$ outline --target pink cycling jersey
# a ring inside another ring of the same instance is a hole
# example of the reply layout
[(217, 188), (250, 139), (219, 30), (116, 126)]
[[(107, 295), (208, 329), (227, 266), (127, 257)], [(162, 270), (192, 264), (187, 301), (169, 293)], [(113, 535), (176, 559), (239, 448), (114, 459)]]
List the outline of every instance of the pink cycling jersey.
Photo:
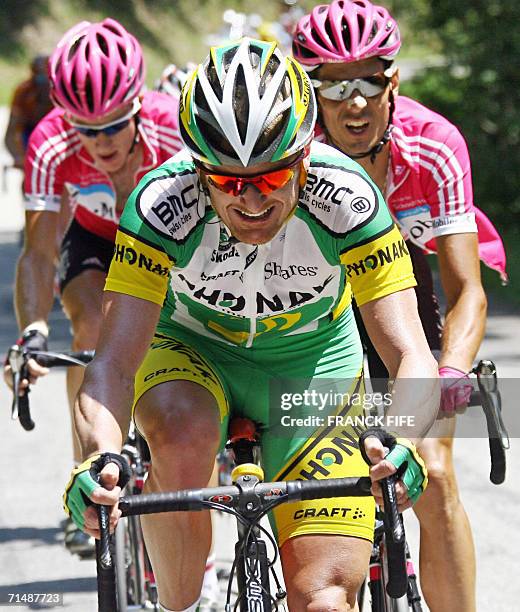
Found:
[[(29, 142), (25, 165), (25, 176), (26, 210), (59, 212), (62, 192), (67, 190), (76, 221), (89, 232), (114, 242), (119, 219), (116, 209), (116, 192), (110, 177), (95, 166), (92, 158), (82, 145), (77, 133), (64, 118), (64, 110), (54, 109), (41, 120), (31, 135)], [(143, 95), (138, 127), (144, 151), (143, 162), (135, 177), (135, 184), (149, 171), (168, 159), (182, 148), (177, 122), (178, 100), (171, 96), (156, 92), (147, 92)]]
[[(399, 95), (396, 99), (390, 143), (391, 149), (391, 161), (387, 180), (386, 201), (403, 235), (429, 253), (436, 252), (435, 237), (457, 233), (478, 232), (479, 256), (485, 264), (499, 272), (503, 280), (508, 280), (505, 272), (506, 258), (502, 240), (489, 219), (474, 205), (469, 155), (465, 141), (458, 129), (445, 118), (411, 99)], [(321, 132), (316, 139), (323, 140)]]
[(398, 96), (396, 102), (391, 139), (391, 161), (386, 198), (390, 209), (397, 221), (404, 236), (419, 245), (427, 252), (436, 252), (435, 237), (444, 235), (478, 231), (480, 258), (490, 267), (500, 272), (502, 279), (506, 279), (505, 269), (506, 259), (503, 244), (496, 230), (484, 213), (474, 206), (470, 162), (467, 146), (459, 130), (445, 118), (408, 97)]

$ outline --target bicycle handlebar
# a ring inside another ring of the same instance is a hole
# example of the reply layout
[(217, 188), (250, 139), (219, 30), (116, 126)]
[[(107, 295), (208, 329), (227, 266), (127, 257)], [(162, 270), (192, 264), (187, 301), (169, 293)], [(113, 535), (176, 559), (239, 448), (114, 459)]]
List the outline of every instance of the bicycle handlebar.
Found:
[(408, 580), (406, 560), (406, 539), (402, 515), (398, 512), (395, 487), (397, 479), (395, 475), (382, 480), (381, 483), (382, 494), (384, 502), (384, 511), (383, 518), (386, 541), (389, 575), (386, 590), (390, 597), (397, 599), (403, 596), (407, 590)]
[(76, 366), (86, 366), (92, 359), (94, 355), (94, 351), (90, 350), (77, 352), (73, 351), (60, 352), (44, 351), (30, 351), (22, 346), (15, 344), (8, 350), (8, 362), (11, 367), (12, 372), (13, 390), (13, 399), (11, 409), (11, 418), (14, 420), (18, 419), (23, 428), (27, 431), (34, 429), (35, 424), (31, 417), (29, 397), (30, 388), (29, 387), (21, 392), (18, 391), (20, 382), (28, 376), (27, 362), (33, 357), (40, 365), (51, 368), (58, 366), (63, 366), (67, 367)]
[[(212, 503), (217, 503), (233, 510), (243, 503), (243, 491), (237, 484), (228, 486), (187, 490), (182, 491), (125, 496), (119, 499), (119, 508), (124, 516), (166, 512), (207, 510)], [(254, 503), (260, 504), (251, 510), (258, 510), (268, 504), (270, 508), (285, 502), (336, 497), (365, 496), (371, 496), (370, 488), (371, 482), (369, 477), (341, 478), (321, 480), (301, 481), (259, 482), (254, 486)]]
[[(240, 485), (240, 478), (236, 485), (171, 492), (125, 496), (119, 499), (119, 508), (124, 516), (180, 511), (193, 511), (206, 510), (215, 503), (230, 509), (247, 508), (250, 520), (262, 515), (266, 509), (271, 510), (281, 503), (305, 500), (357, 496), (370, 496), (371, 482), (369, 477), (356, 477), (303, 481), (256, 482), (251, 489), (243, 489)], [(381, 481), (385, 503), (385, 530), (387, 537), (389, 568), (389, 578), (387, 590), (391, 597), (400, 597), (406, 592), (407, 582), (404, 529), (401, 516), (398, 511), (395, 490), (395, 477)], [(111, 564), (101, 561), (101, 552), (107, 548), (99, 546), (98, 557), (100, 600), (111, 602), (114, 595), (113, 583), (107, 584), (106, 575)], [(102, 542), (107, 537), (108, 525), (103, 526), (100, 518)], [(104, 608), (100, 605), (100, 612), (111, 610), (110, 603)]]
[(96, 540), (96, 563), (98, 587), (98, 606), (99, 612), (113, 612), (118, 609), (115, 585), (115, 567), (110, 549), (109, 518), (109, 507), (102, 505), (98, 507), (98, 517), (101, 536), (99, 540)]

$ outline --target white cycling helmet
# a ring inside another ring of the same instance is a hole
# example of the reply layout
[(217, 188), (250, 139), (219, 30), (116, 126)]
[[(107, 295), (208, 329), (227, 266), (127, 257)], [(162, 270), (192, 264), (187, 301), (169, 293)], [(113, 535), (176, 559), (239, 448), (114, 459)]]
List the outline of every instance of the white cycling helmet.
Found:
[(267, 162), (275, 162), (290, 156), (304, 148), (312, 138), (316, 116), (316, 105), (313, 91), (308, 75), (294, 59), (284, 56), (275, 43), (245, 38), (239, 41), (211, 48), (210, 54), (204, 63), (198, 66), (186, 83), (182, 91), (179, 111), (181, 136), (194, 158), (213, 165), (241, 165), (245, 167)]

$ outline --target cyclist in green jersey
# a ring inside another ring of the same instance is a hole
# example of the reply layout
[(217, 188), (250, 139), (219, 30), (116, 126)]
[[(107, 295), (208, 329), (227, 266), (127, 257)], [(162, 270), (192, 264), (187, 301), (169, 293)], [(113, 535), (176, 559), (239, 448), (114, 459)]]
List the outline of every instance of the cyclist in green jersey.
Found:
[[(214, 48), (184, 86), (179, 113), (181, 132), (187, 148), (142, 179), (124, 208), (106, 288), (102, 331), (95, 359), (89, 367), (76, 404), (76, 426), (86, 461), (73, 471), (64, 496), (66, 510), (83, 530), (99, 537), (96, 514), (85, 500), (112, 505), (111, 523), (118, 522), (117, 500), (121, 485), (118, 454), (131, 417), (149, 444), (152, 461), (146, 492), (204, 486), (209, 480), (215, 455), (226, 436), (229, 415), (240, 414), (256, 420), (261, 428), (265, 472), (268, 479), (322, 478), (369, 473), (360, 456), (357, 440), (361, 430), (342, 418), (360, 414), (350, 392), (328, 402), (330, 421), (303, 428), (284, 417), (295, 415), (299, 397), (312, 398), (332, 387), (362, 394), (362, 351), (350, 301), (354, 293), (370, 334), (395, 381), (389, 414), (393, 419), (412, 414), (415, 426), (406, 432), (397, 424), (393, 429), (396, 445), (389, 453), (375, 436), (365, 438), (376, 500), (381, 501), (377, 481), (399, 469), (398, 500), (401, 510), (415, 503), (427, 484), (427, 473), (413, 443), (431, 427), (439, 399), (437, 371), (418, 318), (410, 257), (378, 190), (358, 164), (326, 145), (312, 142), (316, 111), (310, 80), (296, 61), (283, 56), (274, 43), (245, 39)], [(338, 512), (339, 500), (303, 502), (273, 515), (272, 523), (280, 548), (290, 610), (352, 610), (370, 557), (374, 502), (355, 498)], [(211, 524), (207, 513), (142, 516), (144, 534), (158, 584), (162, 610), (197, 610), (204, 566), (211, 539)], [(403, 378), (422, 378), (413, 394)], [(101, 471), (101, 486), (91, 475)]]

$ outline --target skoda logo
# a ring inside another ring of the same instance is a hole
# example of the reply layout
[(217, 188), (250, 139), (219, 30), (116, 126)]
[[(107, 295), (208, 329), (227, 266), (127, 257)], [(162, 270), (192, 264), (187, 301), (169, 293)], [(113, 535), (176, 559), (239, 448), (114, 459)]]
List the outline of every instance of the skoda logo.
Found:
[(362, 197), (358, 197), (353, 200), (350, 205), (351, 209), (355, 212), (359, 213), (363, 213), (367, 212), (370, 208), (370, 202), (366, 198)]

